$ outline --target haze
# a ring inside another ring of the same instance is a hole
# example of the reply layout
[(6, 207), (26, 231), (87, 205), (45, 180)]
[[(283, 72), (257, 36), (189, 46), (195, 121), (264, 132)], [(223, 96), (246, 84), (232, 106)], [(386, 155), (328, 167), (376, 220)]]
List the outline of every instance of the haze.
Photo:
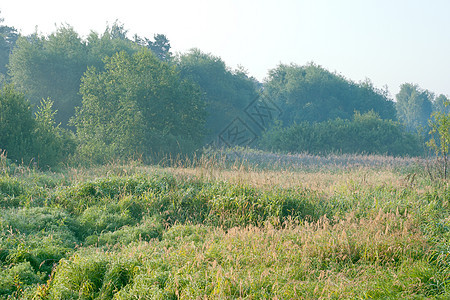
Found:
[(282, 63), (294, 63), (302, 65), (312, 61), (332, 71), (336, 71), (350, 79), (358, 81), (370, 78), (376, 87), (388, 86), (392, 99), (398, 91), (400, 84), (407, 82), (414, 83), (437, 94), (450, 95), (450, 1), (442, 0), (420, 1), (401, 0), (389, 1), (385, 0), (303, 1), (282, 0), (278, 1), (208, 1), (204, 0), (182, 1), (177, 0), (163, 1), (106, 1), (58, 1), (54, 0), (28, 1), (15, 0), (2, 3), (0, 7), (4, 24), (14, 27), (26, 35), (36, 31), (49, 35), (57, 26), (67, 23), (83, 36), (92, 31), (103, 32), (107, 24), (112, 24), (116, 19), (123, 23), (131, 35), (137, 34), (151, 38), (156, 33), (163, 33), (169, 38), (174, 52), (184, 52), (194, 47), (221, 57), (231, 67), (243, 66), (253, 76), (261, 81), (267, 76), (267, 71)]

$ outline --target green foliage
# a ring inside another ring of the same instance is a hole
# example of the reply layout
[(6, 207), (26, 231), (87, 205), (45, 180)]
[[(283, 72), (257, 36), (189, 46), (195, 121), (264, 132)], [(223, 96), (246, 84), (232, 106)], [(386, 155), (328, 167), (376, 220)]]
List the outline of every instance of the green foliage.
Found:
[[(111, 165), (96, 169), (69, 169), (60, 174), (39, 171), (14, 164), (14, 160), (32, 161), (42, 167), (59, 165), (74, 151), (74, 137), (54, 120), (66, 122), (73, 113), (75, 105), (82, 104), (73, 120), (79, 143), (78, 158), (100, 163), (114, 159), (150, 158), (161, 152), (173, 155), (192, 151), (202, 143), (205, 135), (205, 109), (210, 111), (206, 124), (208, 138), (214, 138), (233, 119), (244, 114), (245, 107), (256, 98), (258, 83), (241, 69), (231, 71), (220, 58), (194, 50), (180, 56), (173, 66), (169, 42), (164, 35), (154, 35), (154, 41), (138, 38), (131, 42), (123, 25), (116, 23), (101, 35), (92, 32), (85, 41), (68, 25), (47, 37), (35, 35), (20, 38), (9, 65), (13, 81), (37, 103), (41, 101), (34, 118), (24, 95), (8, 85), (0, 91), (0, 148), (8, 152), (8, 158), (0, 149), (0, 299), (159, 299), (246, 298), (250, 299), (343, 298), (448, 298), (450, 278), (450, 191), (447, 185), (430, 183), (421, 177), (421, 165), (415, 166), (413, 174), (400, 173), (383, 180), (388, 168), (375, 167), (379, 181), (366, 183), (368, 168), (341, 165), (326, 170), (297, 168), (295, 173), (277, 165), (271, 167), (269, 158), (278, 159), (278, 155), (259, 152), (262, 165), (254, 161), (240, 167), (231, 162), (208, 162), (198, 167), (196, 161), (190, 168), (159, 171), (160, 167)], [(393, 105), (384, 91), (377, 90), (369, 81), (357, 84), (313, 64), (304, 67), (282, 65), (271, 71), (264, 95), (284, 109), (282, 120), (264, 134), (261, 144), (265, 149), (294, 152), (327, 153), (378, 153), (394, 155), (421, 155), (418, 139), (393, 120)], [(443, 173), (446, 177), (450, 120), (445, 108), (446, 96), (435, 99), (430, 145), (445, 162)], [(396, 106), (412, 115), (411, 128), (418, 128), (432, 96), (411, 85), (404, 94), (407, 104)], [(5, 27), (0, 25), (0, 69), (4, 41), (12, 41), (14, 30), (2, 37)], [(286, 156), (285, 166), (292, 167), (292, 156)], [(59, 115), (53, 109), (49, 95), (55, 100)], [(311, 164), (320, 165), (321, 158), (316, 158)], [(244, 152), (229, 150), (236, 157)], [(293, 182), (284, 188), (284, 180)], [(260, 165), (273, 169), (264, 171)], [(81, 97), (77, 94), (81, 82)], [(305, 183), (309, 175), (312, 183)], [(334, 183), (333, 178), (344, 178)]]
[(164, 229), (164, 228), (161, 222), (155, 217), (143, 219), (137, 226), (125, 225), (119, 229), (111, 231), (105, 231), (100, 234), (88, 236), (85, 240), (87, 245), (105, 246), (106, 245), (114, 246), (119, 245), (127, 245), (133, 242), (138, 241), (149, 241), (153, 239), (161, 239)]
[(121, 39), (120, 26), (115, 24), (112, 28), (108, 28), (102, 36), (92, 32), (85, 41), (68, 25), (57, 28), (56, 32), (46, 36), (41, 36), (36, 33), (27, 37), (20, 37), (9, 61), (9, 71), (13, 83), (30, 98), (31, 102), (36, 105), (43, 99), (51, 98), (55, 103), (55, 107), (58, 112), (55, 117), (57, 124), (61, 123), (63, 127), (67, 126), (69, 120), (74, 114), (76, 107), (81, 105), (81, 97), (79, 93), (81, 78), (89, 65), (103, 68), (103, 59), (120, 51), (126, 51), (130, 53), (136, 51), (137, 47), (134, 43), (128, 40)]
[(43, 99), (33, 119), (30, 105), (22, 93), (15, 90), (13, 86), (9, 85), (3, 88), (0, 92), (0, 146), (10, 159), (28, 164), (35, 164), (39, 167), (46, 168), (56, 166), (67, 158), (75, 149), (75, 140), (71, 133), (55, 125), (54, 117), (55, 113), (52, 110), (53, 101)]
[(55, 125), (54, 117), (57, 112), (52, 110), (53, 102), (49, 99), (45, 100), (42, 100), (35, 117), (35, 127), (33, 135), (34, 141), (34, 145), (37, 156), (36, 161), (38, 166), (43, 167), (54, 166), (62, 162), (70, 155), (74, 153), (76, 145), (74, 135), (69, 131), (60, 127), (59, 124)]
[(75, 256), (70, 260), (62, 260), (56, 271), (57, 275), (53, 278), (52, 285), (53, 289), (49, 296), (54, 299), (97, 299), (97, 298), (102, 287), (105, 275), (106, 274), (109, 260), (108, 258), (100, 255), (93, 255), (87, 259), (82, 256)]
[(86, 208), (82, 214), (78, 219), (83, 229), (84, 236), (96, 234), (98, 235), (103, 232), (111, 231), (115, 231), (120, 228), (128, 224), (134, 225), (134, 222), (128, 212), (129, 211), (121, 211), (116, 207), (112, 205), (107, 205), (103, 206), (93, 206)]
[(406, 83), (400, 86), (400, 90), (396, 97), (396, 108), (398, 120), (403, 123), (409, 131), (417, 132), (424, 128), (427, 128), (429, 119), (432, 112), (432, 95), (429, 91), (420, 89), (420, 86)]
[(440, 112), (445, 114), (449, 114), (450, 112), (450, 106), (447, 104), (446, 103), (450, 102), (450, 98), (449, 100), (445, 95), (441, 94), (434, 99), (433, 104), (433, 111), (436, 112)]
[(94, 205), (103, 205), (107, 204), (111, 205), (111, 199), (118, 201), (117, 205), (119, 206), (121, 211), (128, 211), (134, 220), (139, 220), (143, 213), (147, 208), (147, 203), (141, 199), (137, 199), (131, 196), (135, 195), (144, 197), (144, 194), (151, 192), (156, 194), (167, 193), (176, 186), (176, 182), (173, 176), (156, 176), (118, 177), (110, 177), (90, 182), (83, 182), (58, 192), (53, 200), (55, 204), (62, 207), (72, 213), (78, 215), (82, 214), (85, 209)]
[[(26, 93), (32, 104), (37, 106), (41, 100), (49, 98), (53, 100), (56, 111), (55, 117), (56, 123), (67, 128), (69, 120), (75, 113), (75, 107), (81, 106), (82, 98), (79, 93), (82, 76), (91, 65), (98, 70), (104, 70), (104, 59), (122, 51), (131, 54), (144, 47), (127, 38), (127, 32), (117, 20), (112, 26), (108, 26), (102, 34), (91, 32), (86, 39), (82, 39), (72, 27), (67, 25), (57, 28), (55, 32), (47, 36), (36, 33), (29, 36), (23, 36), (18, 38), (15, 48), (10, 57), (8, 66), (12, 81), (22, 92)], [(148, 46), (162, 59), (166, 61), (170, 60), (170, 44), (164, 35), (155, 35), (155, 42), (148, 41)]]
[(374, 111), (383, 119), (395, 120), (395, 109), (392, 101), (387, 98), (386, 92), (375, 88), (369, 80), (358, 84), (348, 80), (342, 76), (329, 71), (312, 63), (305, 66), (289, 65), (280, 65), (276, 68), (269, 71), (269, 76), (264, 85), (265, 97), (276, 103), (283, 112), (281, 119), (285, 126), (289, 126), (294, 123), (309, 122), (322, 122), (338, 118), (345, 119), (351, 119), (355, 111), (363, 113)]
[[(68, 183), (66, 177), (40, 173), (1, 174), (1, 198), (23, 197), (29, 201), (18, 202), (17, 208), (4, 207), (0, 213), (0, 297), (51, 299), (125, 299), (142, 297), (164, 299), (191, 298), (296, 298), (300, 294), (310, 298), (337, 295), (347, 298), (382, 297), (398, 298), (421, 295), (431, 297), (448, 295), (448, 255), (450, 231), (448, 188), (424, 185), (423, 178), (404, 186), (401, 173), (381, 184), (365, 182), (367, 170), (340, 168), (332, 172), (315, 170), (310, 179), (328, 180), (335, 191), (300, 187), (308, 173), (294, 173), (284, 170), (277, 174), (302, 178), (292, 189), (271, 183), (267, 186), (251, 186), (243, 180), (238, 183), (179, 174), (192, 169), (178, 169), (176, 175), (148, 169), (139, 174), (96, 178), (73, 171), (77, 178)], [(384, 176), (385, 169), (374, 171), (373, 177)], [(343, 178), (341, 186), (326, 177)], [(269, 179), (274, 172), (260, 175)]]
[[(247, 186), (234, 186), (223, 183), (211, 183), (196, 181), (179, 184), (171, 176), (155, 176), (157, 177), (113, 178), (85, 183), (68, 189), (58, 194), (53, 201), (68, 211), (79, 216), (77, 220), (82, 228), (80, 234), (85, 237), (91, 235), (98, 236), (104, 232), (113, 232), (126, 225), (133, 226), (142, 221), (143, 216), (148, 215), (162, 217), (161, 221), (166, 224), (183, 223), (187, 222), (209, 224), (229, 228), (236, 226), (254, 225), (261, 224), (270, 219), (275, 219), (280, 223), (289, 218), (301, 219), (305, 218), (318, 219), (328, 209), (319, 195), (299, 190), (260, 192)], [(138, 228), (145, 225), (141, 222)], [(91, 242), (96, 237), (90, 237)]]
[(21, 162), (22, 160), (27, 163), (28, 163), (33, 156), (33, 133), (35, 126), (35, 121), (32, 116), (31, 107), (23, 94), (16, 91), (12, 85), (6, 85), (0, 92), (0, 148), (7, 153), (7, 155), (10, 159)]
[(207, 104), (207, 114), (206, 125), (207, 137), (206, 142), (216, 139), (221, 132), (238, 116), (244, 117), (244, 108), (254, 100), (258, 95), (257, 83), (255, 79), (248, 76), (245, 72), (237, 70), (230, 70), (222, 59), (216, 56), (204, 53), (197, 49), (192, 49), (187, 53), (182, 55), (178, 58), (177, 65), (180, 71), (181, 76), (189, 79), (198, 84), (204, 93), (204, 99)]
[(161, 61), (167, 62), (171, 61), (172, 57), (172, 53), (170, 51), (171, 46), (169, 41), (165, 35), (163, 34), (155, 34), (154, 37), (154, 41), (152, 41), (147, 38), (141, 38), (136, 35), (134, 39), (137, 44), (144, 46), (151, 50), (154, 55), (158, 57)]
[[(65, 229), (63, 230), (75, 230), (79, 228), (74, 227), (74, 222), (68, 214), (59, 209), (44, 207), (33, 207), (29, 208), (13, 209), (3, 210), (1, 216), (2, 220), (0, 228), (5, 231), (9, 229), (13, 229), (13, 231), (17, 231), (24, 234), (33, 234), (45, 230), (49, 231)], [(70, 244), (70, 240), (66, 242)]]
[(19, 181), (15, 178), (7, 176), (4, 176), (0, 177), (0, 192), (3, 197), (9, 196), (11, 197), (18, 196), (24, 193), (25, 188), (23, 186), (20, 181)]
[(166, 63), (160, 61), (148, 50), (143, 50), (131, 56), (122, 52), (105, 61), (105, 71), (101, 72), (91, 67), (82, 79), (81, 93), (83, 97), (83, 106), (78, 110), (73, 122), (77, 129), (77, 135), (80, 143), (79, 150), (80, 157), (93, 162), (103, 162), (116, 158), (123, 159), (137, 157), (151, 158), (153, 154), (163, 153), (168, 154), (187, 153), (197, 148), (203, 137), (204, 107), (198, 88), (190, 82), (181, 79), (177, 71)]
[(87, 55), (86, 45), (71, 27), (67, 26), (58, 28), (56, 32), (47, 37), (38, 35), (37, 33), (27, 37), (20, 37), (14, 50), (10, 57), (9, 68), (9, 72), (13, 83), (30, 98), (31, 102), (36, 105), (43, 99), (52, 98), (55, 102), (55, 106), (59, 113), (56, 117), (57, 122), (66, 126), (68, 119), (74, 114), (74, 107), (81, 104), (80, 97), (78, 94), (81, 76), (86, 69), (87, 61), (86, 63)]
[(311, 154), (348, 153), (385, 154), (397, 156), (407, 155), (416, 156), (421, 154), (421, 148), (419, 139), (415, 136), (404, 131), (401, 125), (391, 120), (382, 120), (379, 116), (372, 112), (364, 114), (356, 113), (352, 121), (339, 119), (325, 122), (315, 123), (309, 123), (305, 122), (284, 128), (279, 125), (275, 126), (264, 134), (260, 141), (259, 145), (264, 149), (295, 153), (299, 153), (306, 152)]
[(23, 181), (17, 179), (16, 177), (9, 174), (3, 174), (0, 178), (0, 206), (4, 208), (14, 207), (28, 205), (31, 201), (32, 198), (34, 202), (41, 202), (47, 195), (41, 186), (25, 184)]
[[(50, 274), (55, 264), (61, 259), (72, 253), (77, 240), (74, 235), (75, 228), (72, 223), (70, 216), (58, 209), (36, 207), (34, 208), (3, 209), (0, 215), (0, 264), (2, 268), (2, 275), (0, 278), (6, 277), (8, 283), (0, 281), (0, 290), (8, 288), (7, 294), (17, 292), (23, 288), (36, 283), (43, 283), (45, 278)], [(15, 280), (20, 280), (20, 285), (17, 281), (12, 285), (12, 281), (7, 279), (9, 274), (13, 274), (14, 272), (18, 273), (17, 278), (10, 276)], [(27, 268), (18, 272), (16, 269), (25, 267)]]
[[(433, 113), (429, 123), (431, 129), (429, 133), (431, 137), (427, 144), (431, 149), (435, 152), (437, 160), (437, 164), (441, 167), (440, 173), (441, 177), (445, 179), (447, 178), (448, 162), (448, 158), (450, 147), (450, 113), (446, 113), (439, 111)], [(445, 102), (446, 107), (450, 102)]]
[[(136, 44), (127, 38), (127, 31), (122, 23), (121, 25), (118, 21), (115, 21), (111, 27), (109, 25), (101, 35), (95, 32), (90, 33), (86, 40), (87, 44), (88, 58), (89, 58), (86, 67), (92, 66), (102, 71), (104, 66), (103, 60), (116, 54), (123, 51), (129, 54), (135, 53), (139, 48)], [(79, 85), (77, 91), (79, 91)]]
[(29, 262), (23, 262), (16, 265), (10, 268), (0, 270), (0, 297), (10, 295), (15, 295), (19, 296), (23, 290), (24, 286), (29, 286), (33, 284), (41, 283), (40, 279), (34, 271)]
[[(14, 47), (18, 37), (19, 36), (17, 30), (13, 27), (5, 25), (0, 25), (0, 87), (2, 84), (2, 79), (4, 80), (7, 75), (7, 69), (6, 65), (8, 65), (9, 57)], [(4, 19), (0, 17), (0, 23), (3, 23)]]
[[(80, 251), (69, 260), (63, 260), (55, 271), (55, 277), (49, 285), (48, 298), (75, 298), (126, 299), (137, 297), (164, 299), (192, 299), (205, 297), (218, 298), (297, 298), (300, 294), (309, 298), (318, 298), (322, 295), (339, 295), (348, 298), (363, 298), (365, 294), (374, 297), (400, 297), (404, 295), (436, 295), (444, 293), (446, 288), (433, 288), (444, 276), (430, 276), (440, 269), (428, 263), (425, 259), (416, 257), (412, 261), (415, 251), (424, 251), (420, 235), (402, 236), (401, 231), (410, 226), (404, 217), (380, 213), (379, 219), (372, 221), (361, 219), (361, 224), (350, 218), (333, 226), (327, 220), (298, 227), (294, 226), (278, 230), (270, 226), (259, 228), (237, 228), (227, 231), (200, 226), (186, 225), (177, 225), (168, 230), (163, 240), (142, 244), (135, 244), (110, 252), (88, 250)], [(401, 278), (400, 284), (396, 279)]]

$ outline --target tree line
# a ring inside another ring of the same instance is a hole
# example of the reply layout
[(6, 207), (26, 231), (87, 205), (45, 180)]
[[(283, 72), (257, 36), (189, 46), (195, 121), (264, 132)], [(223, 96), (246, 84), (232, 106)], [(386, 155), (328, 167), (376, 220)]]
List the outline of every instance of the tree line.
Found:
[[(221, 58), (197, 49), (174, 55), (167, 37), (158, 33), (151, 38), (130, 35), (122, 23), (116, 22), (102, 33), (92, 32), (84, 39), (69, 25), (60, 26), (51, 34), (20, 35), (14, 27), (0, 24), (0, 81), (3, 89), (0, 95), (0, 148), (7, 152), (8, 158), (19, 161), (33, 161), (41, 166), (55, 166), (71, 157), (76, 160), (103, 163), (113, 159), (141, 158), (147, 161), (159, 154), (171, 155), (192, 153), (219, 136), (237, 118), (244, 118), (246, 108), (252, 102), (267, 99), (280, 110), (280, 114), (272, 118), (265, 128), (250, 128), (259, 139), (257, 147), (278, 151), (327, 153), (332, 151), (346, 152), (386, 153), (396, 155), (419, 155), (424, 143), (417, 137), (417, 133), (429, 131), (428, 120), (434, 111), (449, 113), (444, 104), (448, 99), (443, 95), (438, 96), (413, 84), (403, 83), (394, 103), (387, 90), (377, 88), (368, 80), (357, 83), (313, 63), (302, 66), (294, 64), (281, 64), (269, 71), (263, 83), (250, 76), (244, 68), (231, 69)], [(360, 136), (367, 136), (369, 144), (362, 141)], [(387, 142), (395, 139), (405, 142), (397, 143)]]

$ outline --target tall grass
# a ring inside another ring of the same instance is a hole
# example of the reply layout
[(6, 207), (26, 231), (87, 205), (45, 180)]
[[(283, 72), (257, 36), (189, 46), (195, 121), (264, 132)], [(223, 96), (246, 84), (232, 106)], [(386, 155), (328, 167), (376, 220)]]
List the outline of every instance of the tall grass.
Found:
[(276, 163), (270, 169), (254, 160), (232, 160), (227, 156), (211, 155), (162, 163), (154, 166), (115, 163), (91, 168), (69, 168), (60, 173), (42, 172), (31, 169), (8, 169), (0, 175), (0, 250), (0, 298), (37, 299), (226, 299), (236, 298), (259, 299), (292, 299), (449, 298), (450, 250), (450, 192), (447, 180), (434, 184), (413, 160), (394, 165), (373, 163), (376, 158), (367, 157), (368, 161), (342, 165), (335, 162), (321, 165), (320, 157), (310, 167), (301, 164), (288, 168)]
[(436, 275), (439, 268), (429, 263), (426, 254), (430, 247), (421, 233), (413, 229), (414, 223), (408, 216), (379, 213), (375, 219), (356, 219), (352, 216), (333, 225), (326, 218), (302, 224), (288, 223), (278, 230), (269, 224), (259, 227), (237, 227), (226, 231), (201, 225), (179, 225), (172, 227), (164, 235), (162, 241), (154, 241), (131, 244), (113, 252), (100, 251), (92, 249), (79, 252), (69, 260), (64, 260), (56, 269), (54, 279), (48, 284), (45, 297), (58, 299), (72, 297), (110, 298), (115, 290), (115, 299), (146, 298), (166, 299), (229, 298), (262, 298), (295, 299), (395, 297), (429, 295), (445, 292), (445, 286), (436, 285), (448, 279), (444, 274)]

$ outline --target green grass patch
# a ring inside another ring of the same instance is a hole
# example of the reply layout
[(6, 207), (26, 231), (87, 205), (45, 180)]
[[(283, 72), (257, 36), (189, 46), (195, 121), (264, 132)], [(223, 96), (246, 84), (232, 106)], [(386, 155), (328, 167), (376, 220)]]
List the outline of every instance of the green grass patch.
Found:
[[(131, 299), (135, 298), (162, 299), (233, 299), (237, 298), (256, 299), (353, 299), (448, 298), (450, 279), (450, 195), (448, 182), (431, 182), (420, 173), (408, 174), (379, 166), (372, 168), (348, 168), (336, 166), (333, 170), (298, 169), (273, 172), (248, 168), (237, 168), (233, 166), (210, 169), (206, 175), (204, 169), (161, 168), (140, 166), (114, 166), (95, 169), (67, 170), (63, 173), (13, 171), (3, 172), (0, 178), (0, 299)], [(260, 180), (278, 174), (309, 181), (290, 182), (286, 188), (279, 177), (272, 185), (254, 183), (252, 176)], [(387, 181), (377, 180), (377, 176), (386, 176)], [(231, 180), (237, 174), (241, 180)], [(314, 185), (314, 180), (321, 180), (320, 184)]]

